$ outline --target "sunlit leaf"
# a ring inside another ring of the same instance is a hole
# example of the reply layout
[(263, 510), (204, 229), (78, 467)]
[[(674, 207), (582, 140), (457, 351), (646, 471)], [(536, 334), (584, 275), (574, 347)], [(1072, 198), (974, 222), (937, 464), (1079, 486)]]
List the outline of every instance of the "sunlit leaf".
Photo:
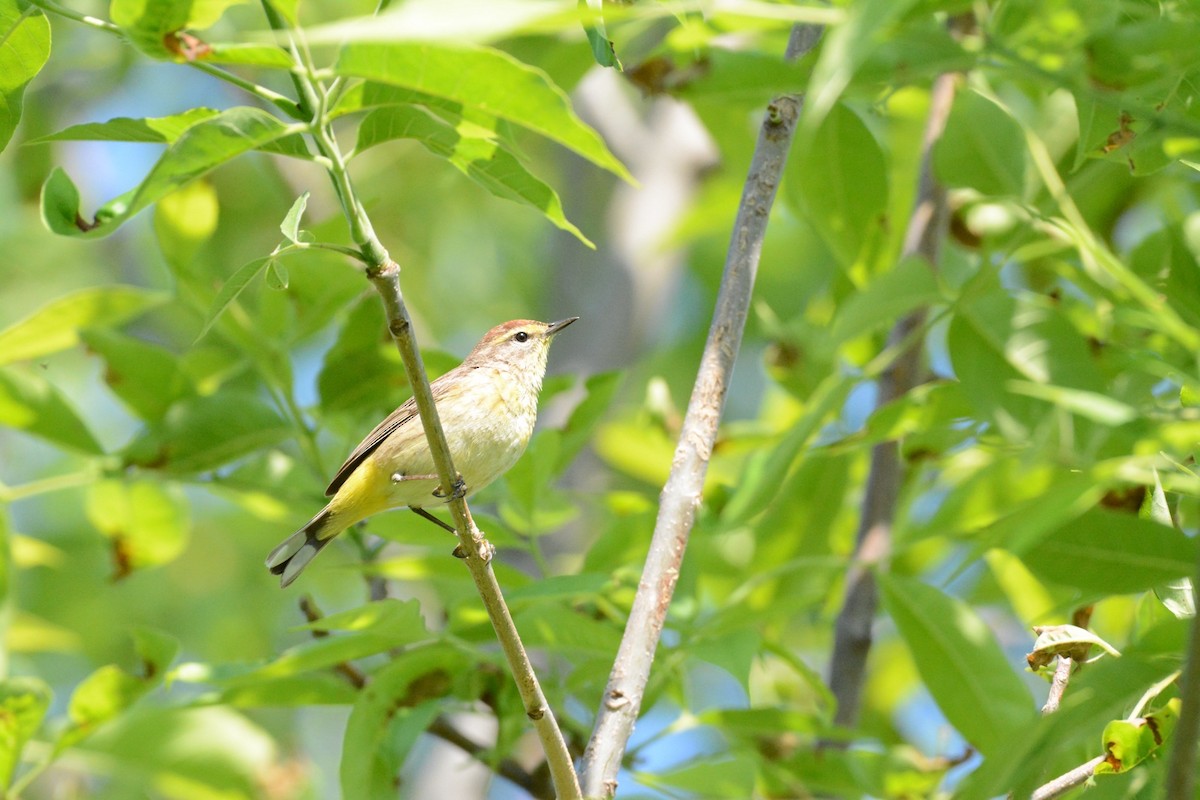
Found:
[(125, 482), (117, 480), (104, 480), (89, 487), (86, 505), (88, 519), (111, 543), (115, 579), (123, 578), (135, 570), (167, 563), (177, 557), (186, 545), (190, 524), (188, 505), (179, 489), (150, 481)]
[(1107, 595), (1142, 591), (1192, 573), (1196, 558), (1196, 543), (1180, 531), (1136, 516), (1096, 508), (1067, 523), (1019, 555), (1032, 572), (1045, 580)]
[(227, 391), (204, 397), (188, 398), (174, 405), (161, 422), (140, 436), (128, 446), (126, 455), (130, 462), (143, 467), (183, 473), (197, 472), (217, 468), (262, 448), (275, 444), (292, 433), (291, 426), (255, 395), (238, 391)]
[(180, 58), (177, 47), (170, 46), (172, 37), (185, 29), (202, 30), (213, 25), (229, 6), (236, 5), (247, 0), (112, 0), (109, 10), (112, 21), (121, 27), (127, 38), (143, 52), (158, 58)]
[(1024, 136), (1015, 121), (994, 102), (972, 91), (961, 91), (956, 97), (944, 132), (934, 148), (934, 164), (939, 178), (948, 188), (970, 187), (986, 195), (1001, 196), (1020, 196), (1024, 190), (1026, 158)]
[(206, 314), (205, 323), (196, 338), (197, 342), (205, 336), (216, 323), (224, 312), (257, 276), (265, 270), (275, 260), (271, 257), (263, 257), (246, 263), (237, 270), (225, 281)]
[(169, 265), (176, 271), (182, 271), (190, 265), (200, 248), (215, 233), (219, 219), (219, 204), (216, 190), (208, 180), (196, 180), (161, 198), (156, 205), (154, 215), (154, 230), (160, 247)]
[(25, 431), (59, 445), (90, 454), (99, 454), (104, 450), (78, 413), (50, 382), (36, 372), (10, 368), (0, 368), (0, 424), (13, 429)]
[[(869, 130), (856, 113), (842, 103), (832, 108), (806, 147), (788, 160), (786, 189), (791, 200), (805, 215), (844, 265), (852, 264), (863, 249), (872, 231), (881, 232), (888, 195), (887, 165), (882, 150)], [(923, 289), (932, 282), (928, 278), (917, 284)]]
[(20, 120), (25, 86), (40, 72), (50, 54), (51, 36), (49, 22), (42, 11), (17, 0), (0, 0), (0, 152), (8, 144)]
[(42, 679), (35, 677), (11, 677), (0, 681), (0, 786), (8, 786), (15, 772), (25, 745), (39, 729), (52, 699), (52, 690)]
[(371, 682), (361, 693), (347, 721), (339, 773), (343, 796), (375, 800), (395, 797), (395, 781), (406, 757), (420, 735), (440, 712), (440, 700), (450, 689), (456, 678), (466, 667), (461, 655), (447, 648), (427, 647), (405, 653), (374, 674)]
[(298, 243), (300, 233), (299, 226), (306, 207), (310, 193), (305, 191), (296, 200), (280, 224), (280, 229), (285, 238), (294, 243)]
[(83, 333), (82, 338), (88, 349), (99, 355), (105, 363), (104, 379), (115, 394), (143, 419), (150, 421), (159, 421), (174, 401), (190, 393), (191, 386), (181, 368), (179, 358), (161, 347), (106, 329), (93, 329)]
[(351, 44), (343, 47), (334, 70), (344, 76), (365, 78), (442, 97), (466, 108), (477, 108), (540, 134), (567, 147), (589, 161), (621, 177), (629, 179), (628, 171), (608, 150), (599, 136), (576, 116), (566, 95), (539, 70), (522, 63), (508, 54), (490, 48), (425, 44), (394, 43), (390, 44)]
[(1143, 761), (1170, 741), (1180, 712), (1181, 702), (1180, 698), (1172, 698), (1167, 704), (1135, 720), (1114, 720), (1105, 727), (1102, 737), (1105, 754), (1105, 760), (1095, 768), (1095, 774), (1113, 774), (1127, 771)]
[(365, 117), (359, 127), (357, 147), (359, 151), (388, 140), (403, 138), (415, 139), (430, 151), (446, 159), (461, 172), (496, 196), (529, 206), (539, 211), (556, 226), (573, 234), (585, 244), (595, 247), (565, 216), (557, 193), (534, 175), (490, 131), (461, 123), (457, 129), (416, 106), (396, 106), (375, 110)]
[(71, 126), (60, 131), (31, 140), (28, 144), (36, 144), (54, 141), (108, 141), (158, 143), (173, 143), (187, 130), (196, 124), (219, 114), (217, 110), (206, 108), (193, 108), (181, 113), (166, 117), (137, 119), (122, 117), (116, 118), (100, 123), (85, 123)]
[(37, 358), (69, 348), (78, 343), (80, 331), (85, 328), (117, 325), (162, 303), (167, 298), (164, 294), (137, 287), (115, 285), (80, 289), (58, 297), (0, 332), (0, 365)]
[[(236, 107), (192, 125), (166, 150), (144, 180), (133, 189), (101, 206), (91, 222), (81, 215), (78, 189), (61, 168), (56, 168), (44, 183), (42, 194), (42, 213), (44, 222), (50, 230), (61, 235), (92, 238), (108, 235), (128, 219), (161, 198), (241, 154), (253, 150), (279, 144), (284, 140), (290, 140), (299, 128), (289, 127), (267, 112), (252, 107)], [(299, 148), (294, 154), (303, 153), (303, 143)]]
[(884, 603), (913, 656), (924, 683), (946, 716), (970, 743), (986, 755), (1002, 750), (1013, 736), (1017, 736), (1036, 719), (1032, 697), (1013, 669), (985, 622), (966, 604), (918, 581), (881, 574), (878, 578)]

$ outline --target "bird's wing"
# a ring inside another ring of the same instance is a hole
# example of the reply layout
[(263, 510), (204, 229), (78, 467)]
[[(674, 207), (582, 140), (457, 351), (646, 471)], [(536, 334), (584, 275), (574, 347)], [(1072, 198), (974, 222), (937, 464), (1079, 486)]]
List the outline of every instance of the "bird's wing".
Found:
[[(356, 447), (339, 469), (326, 490), (326, 497), (332, 496), (337, 492), (359, 465), (369, 457), (380, 445), (388, 437), (413, 421), (419, 421), (415, 400), (411, 397), (395, 410), (372, 430)], [(443, 379), (452, 377), (452, 373), (456, 373), (461, 370), (457, 367), (431, 383), (431, 392), (436, 402), (446, 393), (449, 383)], [(423, 438), (423, 431), (413, 432)]]

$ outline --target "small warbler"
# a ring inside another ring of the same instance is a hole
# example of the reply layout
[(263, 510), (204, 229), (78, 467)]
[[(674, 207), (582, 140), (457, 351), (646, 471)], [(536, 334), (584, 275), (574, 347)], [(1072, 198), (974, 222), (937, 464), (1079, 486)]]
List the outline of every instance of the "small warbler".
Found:
[[(579, 318), (574, 316), (551, 324), (526, 319), (509, 321), (490, 329), (460, 365), (431, 383), (431, 391), (460, 480), (454, 490), (468, 496), (490, 484), (514, 465), (532, 437), (550, 343), (556, 334)], [(276, 547), (265, 560), (270, 572), (281, 576), (281, 587), (287, 587), (334, 536), (365, 518), (388, 509), (407, 507), (448, 528), (422, 509), (450, 501), (439, 489), (440, 483), (414, 400), (409, 399), (372, 430), (344, 462), (325, 492), (332, 500), (307, 524)]]

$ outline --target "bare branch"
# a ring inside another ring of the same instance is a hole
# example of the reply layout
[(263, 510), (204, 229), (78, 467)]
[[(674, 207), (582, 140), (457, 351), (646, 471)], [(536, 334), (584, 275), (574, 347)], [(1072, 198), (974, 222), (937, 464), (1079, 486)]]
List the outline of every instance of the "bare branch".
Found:
[[(737, 215), (712, 322), (667, 482), (663, 489), (658, 516), (643, 574), (584, 758), (583, 785), (587, 797), (611, 797), (616, 791), (616, 777), (637, 717), (654, 656), (678, 576), (713, 447), (733, 365), (739, 349), (769, 214), (782, 174), (802, 104), (800, 96), (784, 95), (771, 102), (763, 122)], [(822, 29), (796, 25), (790, 38), (786, 57), (795, 59), (815, 46)]]
[(1058, 660), (1047, 699), (1041, 710), (1042, 715), (1054, 713), (1058, 709), (1070, 679), (1074, 662), (1070, 657), (1058, 656)]
[(1031, 800), (1051, 800), (1085, 783), (1093, 774), (1096, 767), (1105, 760), (1103, 756), (1099, 756), (1065, 773), (1035, 790), (1031, 796)]
[[(1193, 616), (1183, 674), (1179, 687), (1182, 706), (1174, 733), (1174, 740), (1168, 768), (1165, 797), (1169, 800), (1192, 800), (1196, 774), (1197, 741), (1200, 736), (1200, 616)], [(1200, 586), (1200, 558), (1198, 558), (1193, 586)]]
[[(846, 579), (846, 596), (835, 626), (835, 639), (829, 674), (830, 687), (837, 700), (836, 724), (850, 726), (857, 719), (867, 657), (872, 641), (872, 626), (878, 603), (876, 583), (871, 568), (885, 560), (890, 551), (892, 525), (903, 477), (903, 466), (896, 441), (886, 441), (874, 446), (853, 560)], [(906, 233), (902, 256), (921, 256), (932, 268), (936, 265), (947, 216), (944, 191), (937, 185), (932, 172), (932, 148), (944, 129), (955, 92), (956, 75), (949, 73), (939, 76), (933, 84), (930, 108), (923, 139), (920, 178), (916, 201)], [(898, 321), (889, 336), (888, 347), (909, 343), (907, 348), (880, 377), (877, 408), (901, 397), (921, 382), (921, 338), (913, 334), (924, 325), (925, 311), (921, 308)]]

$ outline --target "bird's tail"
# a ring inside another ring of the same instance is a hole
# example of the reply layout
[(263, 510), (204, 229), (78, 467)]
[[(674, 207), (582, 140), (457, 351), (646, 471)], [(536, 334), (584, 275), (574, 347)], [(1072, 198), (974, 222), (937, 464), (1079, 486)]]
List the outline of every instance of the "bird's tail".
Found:
[(270, 572), (281, 576), (281, 588), (289, 586), (313, 558), (336, 536), (337, 530), (329, 530), (334, 513), (326, 507), (304, 526), (273, 549), (266, 559), (266, 565)]

